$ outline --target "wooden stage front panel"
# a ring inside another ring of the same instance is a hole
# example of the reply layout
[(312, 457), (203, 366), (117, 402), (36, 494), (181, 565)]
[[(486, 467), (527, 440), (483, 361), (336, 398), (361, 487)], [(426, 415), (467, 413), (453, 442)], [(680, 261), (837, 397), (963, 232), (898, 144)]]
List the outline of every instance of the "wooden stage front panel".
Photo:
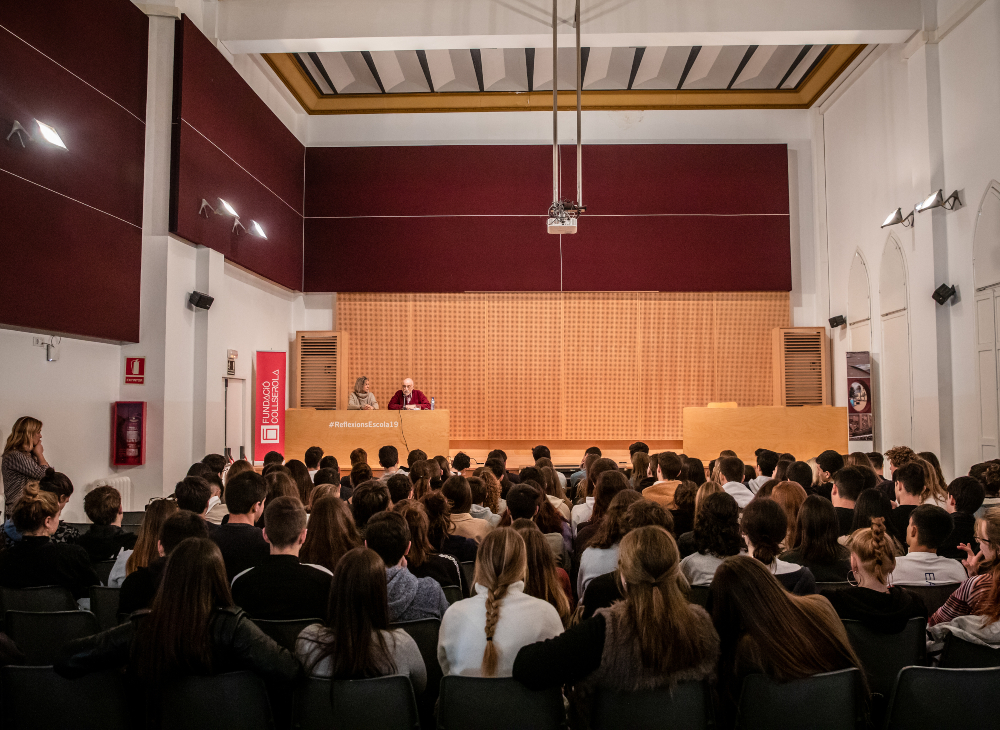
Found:
[(765, 448), (781, 453), (788, 452), (803, 462), (829, 449), (843, 454), (848, 452), (848, 429), (847, 408), (826, 406), (780, 407), (760, 407), (710, 408), (688, 407), (683, 409), (683, 448), (686, 455), (707, 461), (717, 458), (722, 450), (729, 449), (735, 451), (744, 462), (751, 465), (756, 463), (755, 450)]
[(368, 453), (368, 463), (375, 469), (378, 465), (378, 451), (382, 446), (391, 445), (397, 448), (401, 463), (405, 463), (409, 450), (422, 449), (430, 457), (449, 454), (449, 437), (450, 419), (448, 410), (418, 411), (394, 411), (387, 410), (363, 411), (302, 409), (286, 409), (285, 459), (303, 459), (306, 449), (312, 446), (320, 446), (326, 455), (333, 455), (339, 462), (342, 472), (346, 474), (350, 467), (349, 453), (356, 448), (362, 448)]

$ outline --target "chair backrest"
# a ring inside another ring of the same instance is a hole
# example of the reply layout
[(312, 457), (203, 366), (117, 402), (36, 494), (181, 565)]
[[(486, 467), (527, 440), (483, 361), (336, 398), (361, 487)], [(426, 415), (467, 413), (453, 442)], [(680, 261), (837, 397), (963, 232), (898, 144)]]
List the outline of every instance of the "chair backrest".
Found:
[(945, 668), (985, 668), (1000, 667), (1000, 649), (996, 649), (966, 641), (957, 637), (952, 634), (948, 634), (945, 639), (944, 646), (938, 666)]
[(253, 621), (262, 631), (273, 639), (281, 646), (294, 653), (296, 640), (301, 631), (312, 624), (323, 624), (322, 619), (317, 618), (313, 619), (277, 620), (261, 620), (257, 619)]
[(884, 697), (886, 702), (891, 693), (900, 670), (904, 667), (922, 664), (926, 653), (926, 642), (925, 638), (926, 620), (922, 618), (913, 618), (908, 621), (902, 632), (895, 634), (881, 633), (868, 628), (859, 621), (844, 620), (843, 624), (853, 647), (861, 662), (871, 691)]
[(25, 663), (34, 666), (53, 665), (64, 645), (71, 640), (90, 636), (99, 632), (100, 627), (96, 617), (90, 611), (71, 611), (38, 613), (32, 612), (8, 611), (6, 618), (6, 632), (25, 656)]
[(101, 632), (113, 628), (121, 623), (118, 618), (118, 614), (120, 591), (120, 587), (92, 586), (90, 590), (90, 600), (91, 612), (97, 617)]
[(816, 582), (816, 592), (818, 593), (824, 590), (843, 590), (852, 586), (848, 581), (839, 581), (837, 582)]
[(951, 595), (961, 584), (955, 583), (931, 586), (904, 586), (905, 590), (919, 596), (923, 601), (928, 611), (928, 615), (931, 615), (944, 605), (944, 604)]
[(419, 730), (417, 704), (409, 677), (394, 675), (379, 678), (345, 681), (332, 681), (328, 679), (309, 678), (296, 689), (293, 716), (293, 727), (306, 729), (335, 728), (339, 730), (368, 730), (373, 727), (382, 730)]
[(188, 730), (192, 728), (211, 728), (215, 730), (273, 730), (274, 725), (266, 687), (260, 676), (248, 671), (241, 671), (207, 677), (201, 676), (188, 677), (164, 687), (160, 726), (161, 730)]
[(475, 563), (471, 561), (466, 562), (461, 562), (460, 567), (463, 583), (468, 586), (470, 595), (472, 594), (474, 585), (474, 577)]
[(4, 730), (127, 730), (131, 727), (123, 675), (117, 672), (92, 673), (73, 680), (65, 679), (56, 674), (51, 666), (8, 666), (0, 669), (0, 702), (3, 708)]
[(812, 730), (856, 730), (863, 714), (859, 688), (862, 679), (859, 669), (850, 668), (784, 683), (780, 683), (763, 674), (749, 675), (744, 682), (740, 699), (738, 726), (744, 730), (798, 730), (803, 727)]
[(440, 625), (440, 619), (423, 619), (414, 621), (402, 622), (390, 625), (390, 629), (402, 629), (415, 641), (423, 659), (427, 674), (427, 685), (424, 693), (425, 697), (437, 697), (442, 674), (437, 655), (437, 648)]
[(711, 717), (711, 694), (705, 682), (684, 682), (670, 689), (622, 693), (599, 690), (596, 695), (591, 722), (593, 730), (609, 730), (627, 727), (631, 730), (654, 730), (667, 727), (673, 730), (702, 730), (708, 727)]
[(70, 527), (74, 528), (82, 535), (87, 533), (91, 527), (91, 523), (65, 523)]
[(123, 513), (122, 526), (136, 526), (141, 525), (145, 514), (145, 511), (128, 511)]
[(109, 581), (111, 571), (116, 563), (116, 560), (112, 559), (112, 560), (99, 561), (91, 564), (100, 579), (102, 583), (102, 585), (107, 586)]
[(441, 680), (438, 721), (438, 730), (508, 730), (512, 728), (530, 728), (534, 730), (561, 730), (565, 725), (565, 711), (560, 688), (538, 691), (530, 690), (516, 680), (509, 678), (484, 678), (449, 675)]
[(1000, 683), (1000, 668), (950, 669), (946, 668), (908, 667), (900, 672), (890, 704), (886, 730), (910, 730), (916, 728), (997, 728), (997, 710), (992, 700)]
[(5, 613), (12, 610), (22, 611), (43, 612), (69, 611), (77, 609), (76, 601), (69, 589), (61, 586), (43, 586), (20, 589), (16, 589), (0, 587), (0, 612)]
[(446, 598), (450, 604), (452, 604), (463, 599), (462, 591), (459, 586), (443, 586), (443, 590)]
[(702, 606), (706, 606), (710, 595), (710, 588), (707, 586), (690, 586), (690, 589), (688, 597), (688, 602)]

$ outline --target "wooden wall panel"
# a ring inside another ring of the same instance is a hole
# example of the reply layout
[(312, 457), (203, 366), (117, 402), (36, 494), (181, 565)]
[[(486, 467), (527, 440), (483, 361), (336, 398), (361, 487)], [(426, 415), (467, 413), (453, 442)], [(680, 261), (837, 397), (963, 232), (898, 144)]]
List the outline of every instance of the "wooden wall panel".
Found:
[(368, 374), (383, 408), (406, 375), (451, 415), (452, 440), (669, 440), (682, 438), (682, 408), (732, 400), (743, 406), (771, 404), (771, 328), (790, 325), (789, 295), (784, 292), (686, 293), (507, 293), (447, 294), (342, 293), (337, 296), (337, 329), (349, 333), (349, 377)]

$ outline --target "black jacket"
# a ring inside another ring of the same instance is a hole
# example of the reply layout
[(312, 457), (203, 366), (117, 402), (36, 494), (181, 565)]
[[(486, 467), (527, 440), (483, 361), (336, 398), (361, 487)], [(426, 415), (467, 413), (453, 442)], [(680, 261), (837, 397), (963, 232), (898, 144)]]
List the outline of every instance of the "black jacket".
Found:
[(227, 571), (227, 579), (231, 582), (236, 575), (248, 569), (259, 565), (270, 556), (270, 546), (264, 538), (261, 528), (248, 524), (227, 522), (216, 529), (210, 537), (220, 548)]
[(56, 585), (70, 589), (76, 598), (88, 597), (90, 586), (101, 586), (101, 582), (93, 568), (85, 550), (78, 546), (55, 542), (45, 536), (24, 536), (20, 541), (0, 555), (0, 586), (11, 588), (23, 588)]
[(901, 632), (909, 619), (917, 617), (927, 617), (928, 613), (925, 605), (920, 597), (898, 586), (889, 587), (888, 594), (866, 588), (856, 587), (842, 590), (826, 591), (822, 593), (831, 603), (841, 619), (857, 620), (876, 632), (890, 634)]
[(114, 559), (122, 549), (133, 550), (137, 539), (137, 535), (124, 531), (120, 526), (112, 525), (93, 525), (86, 533), (80, 536), (76, 542), (87, 551), (91, 562), (98, 562)]
[(165, 557), (153, 561), (146, 567), (138, 568), (126, 577), (122, 583), (119, 594), (119, 613), (132, 613), (150, 607), (159, 587), (167, 561)]
[(844, 536), (852, 534), (852, 529), (854, 517), (854, 508), (834, 507), (838, 518), (839, 528), (838, 536)]
[(979, 544), (975, 536), (975, 515), (956, 511), (952, 516), (954, 525), (953, 530), (943, 544), (938, 549), (936, 553), (940, 556), (956, 559), (961, 561), (967, 558), (966, 552), (958, 548), (958, 544), (969, 544), (975, 554), (979, 553)]
[(416, 578), (431, 577), (443, 587), (448, 586), (456, 586), (463, 587), (463, 594), (467, 596), (471, 587), (462, 586), (459, 568), (453, 560), (439, 555), (428, 555), (426, 560), (418, 567), (408, 562), (407, 568)]
[[(899, 505), (890, 512), (889, 530), (894, 537), (899, 540), (904, 549), (906, 546), (906, 535), (909, 524), (909, 519), (912, 512), (916, 509), (917, 505)], [(966, 557), (963, 552), (962, 558)]]
[(808, 568), (813, 574), (816, 581), (821, 582), (843, 582), (847, 580), (847, 576), (850, 569), (850, 551), (845, 547), (838, 545), (838, 559), (832, 563), (819, 563), (804, 559), (798, 549), (789, 550), (779, 556), (781, 560), (801, 565)]
[(302, 564), (295, 555), (271, 555), (258, 566), (236, 576), (232, 583), (232, 600), (252, 617), (267, 620), (320, 619), (326, 618), (332, 575), (324, 568)]

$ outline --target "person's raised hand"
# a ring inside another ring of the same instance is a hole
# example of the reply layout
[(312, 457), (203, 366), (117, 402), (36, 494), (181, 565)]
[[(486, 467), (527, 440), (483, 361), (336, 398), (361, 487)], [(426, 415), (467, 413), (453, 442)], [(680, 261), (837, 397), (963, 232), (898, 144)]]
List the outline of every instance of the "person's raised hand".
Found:
[(31, 452), (35, 457), (39, 464), (43, 466), (48, 466), (48, 465), (44, 457), (44, 451), (42, 443), (40, 439), (39, 440), (32, 449)]
[(967, 558), (961, 561), (967, 572), (970, 577), (977, 575), (979, 567), (985, 558), (981, 551), (977, 554), (973, 552), (970, 545), (964, 543), (957, 546), (967, 553)]

